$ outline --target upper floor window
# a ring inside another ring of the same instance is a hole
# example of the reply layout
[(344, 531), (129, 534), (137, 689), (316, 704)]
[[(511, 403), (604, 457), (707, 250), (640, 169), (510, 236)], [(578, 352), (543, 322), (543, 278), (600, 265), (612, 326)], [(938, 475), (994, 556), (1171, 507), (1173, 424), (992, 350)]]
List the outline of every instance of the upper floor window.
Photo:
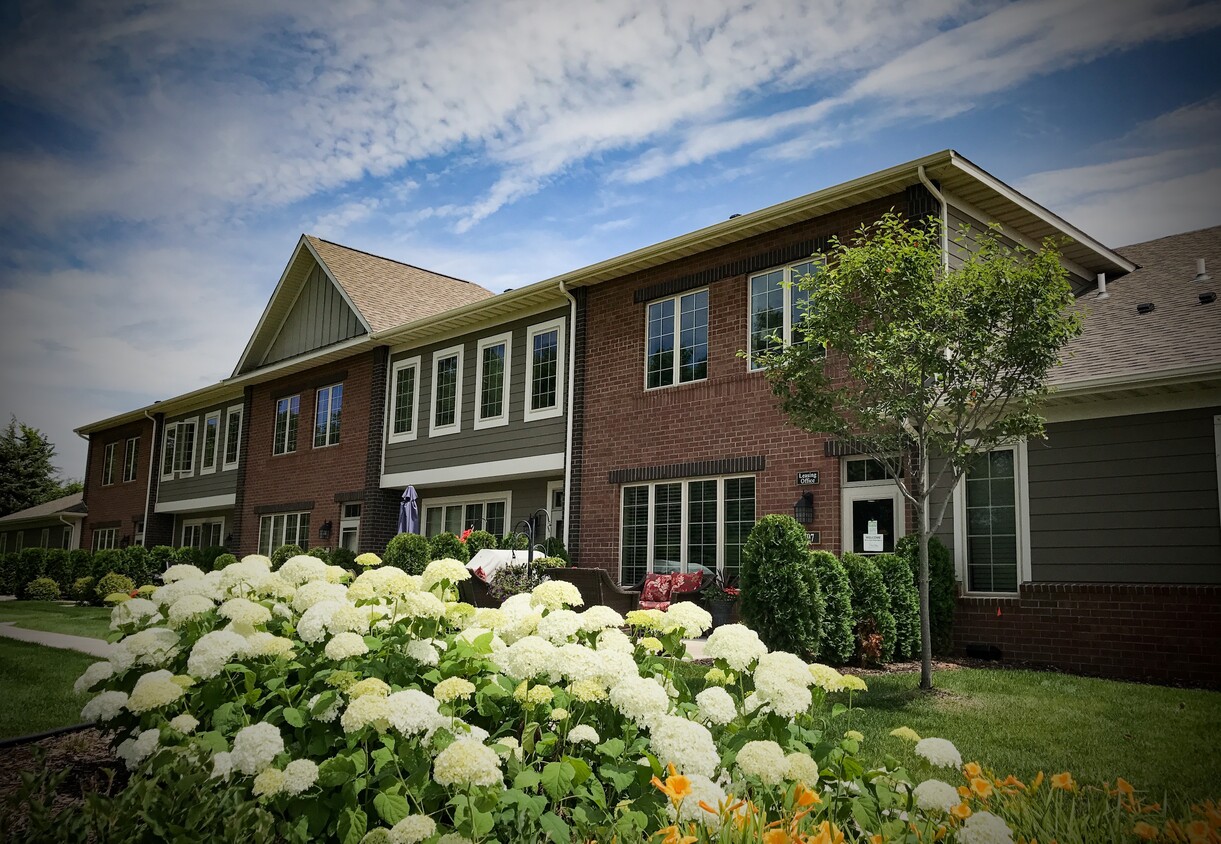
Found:
[(191, 477), (194, 472), (194, 456), (198, 419), (191, 419), (168, 424), (164, 428), (162, 467), (162, 480), (171, 480), (177, 477)]
[(104, 451), (102, 474), (102, 486), (113, 485), (114, 481), (116, 443), (110, 443), (105, 446)]
[(136, 480), (138, 461), (139, 437), (134, 437), (126, 440), (125, 447), (122, 481), (129, 482)]
[(810, 291), (799, 286), (801, 280), (820, 272), (822, 265), (820, 261), (806, 261), (798, 264), (753, 275), (749, 279), (749, 313), (750, 369), (758, 369), (760, 365), (755, 357), (761, 353), (778, 349), (787, 344), (803, 342), (800, 332), (800, 326), (808, 306)]
[(228, 408), (226, 412), (223, 470), (235, 469), (239, 462), (241, 429), (243, 421), (244, 407), (239, 404)]
[(208, 413), (205, 417), (204, 422), (202, 450), (200, 468), (200, 475), (214, 473), (217, 467), (217, 456), (220, 428), (220, 410)]
[(313, 447), (318, 448), (333, 445), (339, 443), (343, 393), (343, 384), (337, 384), (317, 390), (314, 440)]
[(277, 399), (274, 433), (273, 438), (273, 456), (296, 452), (300, 401), (299, 395)]
[(435, 436), (458, 432), (461, 428), (461, 409), (463, 354), (463, 346), (458, 346), (436, 352), (433, 357), (432, 422), (429, 435)]
[(474, 424), (475, 429), (507, 424), (510, 380), (509, 369), (511, 350), (511, 333), (505, 333), (480, 340), (477, 345), (477, 358), (476, 391), (477, 408)]
[(708, 343), (708, 290), (700, 290), (695, 292), (650, 303), (647, 309), (646, 389), (705, 379), (707, 375)]
[(564, 323), (562, 318), (530, 327), (527, 332), (527, 348), (526, 397), (524, 415), (526, 421), (555, 417), (563, 413), (563, 381), (560, 376), (561, 368), (560, 363), (564, 354)]
[(414, 357), (394, 363), (391, 370), (389, 424), (389, 442), (396, 442), (416, 439), (416, 424), (419, 388), (420, 357)]

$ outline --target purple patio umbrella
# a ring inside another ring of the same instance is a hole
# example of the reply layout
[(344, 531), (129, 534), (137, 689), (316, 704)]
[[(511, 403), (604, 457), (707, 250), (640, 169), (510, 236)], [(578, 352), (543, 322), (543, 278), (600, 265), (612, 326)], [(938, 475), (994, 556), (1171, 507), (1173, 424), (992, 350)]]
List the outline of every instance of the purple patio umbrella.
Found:
[(420, 533), (419, 505), (419, 498), (414, 486), (408, 485), (401, 498), (398, 526), (398, 533)]

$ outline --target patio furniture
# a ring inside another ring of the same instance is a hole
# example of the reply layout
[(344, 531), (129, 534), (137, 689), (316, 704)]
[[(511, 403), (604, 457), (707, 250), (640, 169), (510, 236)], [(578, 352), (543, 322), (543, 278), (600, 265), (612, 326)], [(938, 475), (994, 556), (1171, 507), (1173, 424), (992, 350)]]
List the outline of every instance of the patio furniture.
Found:
[(693, 566), (691, 571), (684, 573), (679, 572), (665, 573), (670, 564), (665, 561), (658, 561), (662, 564), (661, 571), (650, 572), (640, 586), (641, 595), (640, 608), (666, 610), (674, 602), (690, 602), (707, 609), (706, 603), (700, 591), (704, 580), (704, 572), (709, 570), (701, 566)]
[(499, 607), (499, 602), (494, 600), (490, 594), (488, 584), (479, 578), (474, 576), (466, 580), (462, 581), (458, 584), (460, 600), (476, 607)]
[(606, 571), (599, 568), (558, 568), (549, 570), (547, 574), (551, 579), (566, 581), (576, 586), (584, 601), (584, 606), (605, 605), (621, 613), (626, 613), (636, 609), (640, 595), (639, 591), (627, 590), (615, 584)]

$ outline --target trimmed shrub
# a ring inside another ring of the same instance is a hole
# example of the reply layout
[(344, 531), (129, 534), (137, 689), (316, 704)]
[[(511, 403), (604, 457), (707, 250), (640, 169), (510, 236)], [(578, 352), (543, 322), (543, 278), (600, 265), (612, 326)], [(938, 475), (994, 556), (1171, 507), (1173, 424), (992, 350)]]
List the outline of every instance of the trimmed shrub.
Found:
[(135, 588), (132, 580), (127, 576), (111, 571), (99, 579), (95, 587), (95, 595), (102, 601), (106, 601), (109, 596), (116, 594), (129, 595)]
[(499, 539), (497, 544), (499, 549), (504, 550), (525, 550), (529, 540), (525, 534), (515, 533), (504, 535)]
[(472, 558), (480, 551), (486, 549), (495, 549), (498, 547), (496, 537), (492, 534), (484, 530), (474, 530), (468, 536), (466, 541), (469, 557)]
[(199, 552), (199, 568), (206, 572), (217, 570), (217, 559), (228, 552), (225, 546), (211, 546), (204, 549)]
[(296, 544), (285, 544), (275, 549), (270, 557), (273, 570), (275, 570), (282, 566), (287, 560), (294, 556), (303, 555), (304, 551)]
[(886, 553), (873, 556), (872, 561), (880, 571), (890, 598), (891, 612), (895, 620), (896, 634), (894, 660), (908, 660), (920, 654), (920, 629), (919, 598), (911, 570), (906, 560), (894, 554)]
[(306, 551), (305, 554), (319, 559), (328, 564), (330, 564), (331, 553), (330, 549), (323, 547), (313, 547)]
[(356, 554), (347, 548), (340, 547), (333, 550), (330, 555), (330, 564), (340, 566), (351, 571), (355, 571), (359, 568), (355, 562)]
[(25, 586), (25, 599), (33, 601), (57, 601), (60, 597), (60, 589), (56, 581), (48, 577), (39, 577)]
[(156, 569), (148, 549), (138, 545), (132, 545), (122, 550), (124, 565), (121, 573), (126, 574), (137, 586), (152, 583), (155, 575), (161, 572)]
[(25, 583), (44, 576), (46, 571), (46, 560), (47, 554), (45, 549), (36, 547), (22, 549), (19, 553), (23, 579)]
[(470, 560), (469, 551), (465, 543), (452, 533), (448, 532), (441, 532), (429, 540), (431, 559), (441, 559), (452, 558), (464, 563)]
[(44, 576), (53, 580), (59, 586), (61, 593), (67, 591), (72, 581), (72, 573), (69, 567), (69, 554), (63, 549), (47, 549), (45, 556)]
[(21, 585), (20, 570), (20, 559), (17, 552), (8, 552), (0, 556), (0, 593), (17, 595)]
[(768, 515), (759, 520), (752, 529), (743, 548), (740, 579), (742, 616), (770, 649), (788, 651), (801, 656), (818, 656), (823, 602), (815, 569), (810, 559), (806, 530), (789, 515)]
[(564, 558), (548, 556), (533, 561), (534, 566), (544, 569), (560, 568), (564, 568), (568, 567), (568, 563)]
[(854, 621), (851, 585), (846, 571), (838, 558), (826, 551), (813, 551), (810, 556), (824, 601), (824, 611), (821, 622), (819, 656), (823, 661), (843, 665), (852, 659), (855, 649)]
[(97, 602), (97, 596), (94, 590), (96, 580), (91, 576), (83, 576), (74, 580), (69, 594), (71, 598), (81, 604), (92, 604)]
[[(949, 550), (937, 537), (931, 537), (929, 541), (929, 600), (932, 649), (935, 654), (942, 655), (950, 653), (953, 646), (953, 625), (958, 590), (955, 570)], [(918, 595), (919, 541), (917, 536), (906, 536), (898, 541), (895, 552), (906, 560), (912, 572)]]
[(122, 553), (119, 549), (103, 549), (93, 553), (90, 574), (99, 581), (109, 573), (124, 573), (127, 568)]
[(173, 548), (172, 563), (176, 565), (190, 565), (199, 567), (201, 562), (201, 552), (197, 549), (186, 546)]
[(852, 603), (854, 614), (857, 658), (863, 663), (883, 663), (891, 660), (895, 649), (896, 633), (895, 619), (890, 610), (890, 597), (880, 571), (870, 558), (845, 551), (840, 560), (847, 573), (852, 590)]
[(176, 549), (170, 546), (158, 545), (149, 549), (150, 559), (150, 564), (156, 572), (163, 572), (176, 562)]
[(567, 565), (571, 565), (571, 558), (562, 540), (558, 537), (549, 537), (544, 543), (544, 548), (545, 552), (548, 557), (558, 557), (563, 559)]
[(411, 533), (400, 533), (391, 539), (386, 548), (383, 560), (384, 564), (396, 567), (401, 569), (409, 574), (420, 575), (431, 560), (431, 548), (428, 539), (420, 535)]
[(227, 566), (237, 562), (236, 556), (231, 553), (226, 552), (217, 557), (214, 562), (214, 570), (220, 570)]
[(92, 552), (87, 549), (75, 549), (69, 552), (70, 566), (71, 575), (74, 580), (86, 576), (92, 576)]

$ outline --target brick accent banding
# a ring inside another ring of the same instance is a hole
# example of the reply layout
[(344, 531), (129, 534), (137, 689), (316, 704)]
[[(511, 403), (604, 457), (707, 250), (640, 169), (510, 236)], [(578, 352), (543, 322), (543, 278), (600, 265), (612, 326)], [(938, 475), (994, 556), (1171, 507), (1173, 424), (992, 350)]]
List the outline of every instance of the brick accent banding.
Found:
[(814, 238), (737, 260), (715, 267), (682, 276), (637, 290), (634, 295), (634, 303), (638, 304), (704, 286), (722, 279), (751, 273), (799, 261), (827, 249), (827, 238)]
[(328, 371), (325, 375), (319, 375), (308, 373), (280, 382), (281, 386), (277, 387), (275, 397), (280, 398), (333, 385), (345, 381), (349, 375), (346, 369)]
[(362, 501), (365, 499), (365, 489), (353, 491), (340, 492), (335, 493), (333, 501), (337, 503), (348, 503)]
[(824, 455), (828, 457), (837, 457), (863, 454), (865, 451), (858, 442), (851, 440), (827, 440), (824, 444)]
[(682, 463), (659, 466), (650, 466), (615, 470), (609, 473), (609, 484), (620, 484), (644, 482), (668, 479), (761, 472), (766, 470), (766, 456), (761, 455), (747, 457), (729, 458)]

